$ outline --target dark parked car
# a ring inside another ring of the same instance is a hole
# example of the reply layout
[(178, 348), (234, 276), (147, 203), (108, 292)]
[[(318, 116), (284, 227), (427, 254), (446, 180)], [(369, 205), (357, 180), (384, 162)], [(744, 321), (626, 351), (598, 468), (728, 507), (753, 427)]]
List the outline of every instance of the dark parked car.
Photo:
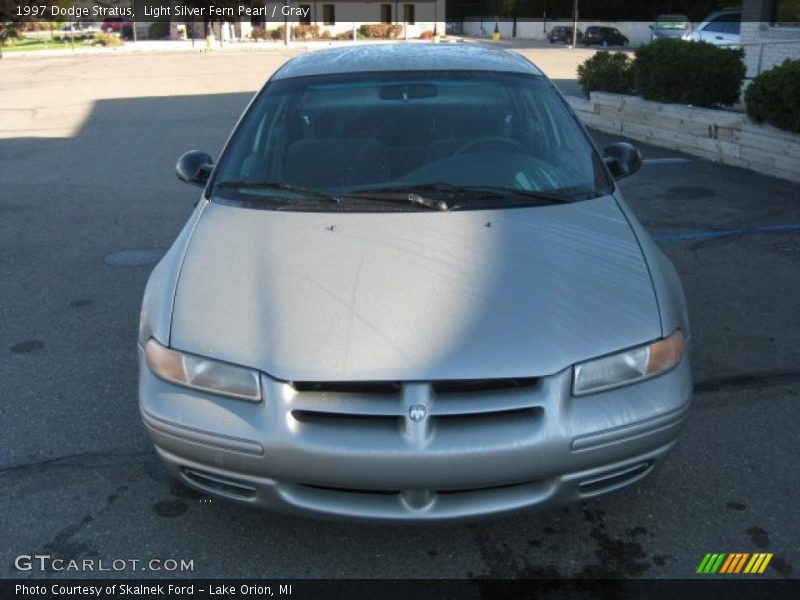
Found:
[(592, 26), (587, 28), (585, 35), (583, 37), (582, 43), (587, 46), (595, 44), (605, 46), (617, 45), (620, 46), (627, 46), (629, 42), (628, 38), (623, 35), (618, 29), (611, 27)]
[[(573, 39), (573, 28), (566, 26), (557, 26), (552, 28), (548, 35), (548, 39), (551, 44), (558, 42), (562, 42), (566, 44), (572, 43)], [(583, 33), (579, 28), (577, 31), (577, 40), (581, 41), (583, 37)]]
[(123, 26), (126, 21), (126, 19), (119, 17), (113, 18), (106, 18), (102, 23), (101, 28), (103, 32), (110, 33), (120, 33)]
[(108, 18), (104, 20), (101, 26), (102, 31), (106, 33), (111, 33), (118, 34), (121, 38), (129, 40), (133, 38), (133, 22), (129, 19), (117, 17), (115, 18)]

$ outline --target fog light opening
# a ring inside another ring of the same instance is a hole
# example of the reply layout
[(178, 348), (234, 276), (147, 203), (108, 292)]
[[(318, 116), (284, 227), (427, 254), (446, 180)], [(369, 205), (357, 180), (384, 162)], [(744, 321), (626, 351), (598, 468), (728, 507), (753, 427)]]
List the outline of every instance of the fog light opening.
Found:
[(597, 477), (581, 482), (578, 486), (578, 490), (585, 495), (593, 495), (626, 486), (642, 478), (650, 472), (653, 466), (653, 461), (647, 461), (625, 469), (609, 472)]
[(220, 494), (238, 499), (250, 500), (255, 498), (257, 493), (255, 488), (245, 483), (217, 475), (193, 469), (184, 468), (182, 471), (183, 476), (194, 485), (207, 491), (214, 494)]

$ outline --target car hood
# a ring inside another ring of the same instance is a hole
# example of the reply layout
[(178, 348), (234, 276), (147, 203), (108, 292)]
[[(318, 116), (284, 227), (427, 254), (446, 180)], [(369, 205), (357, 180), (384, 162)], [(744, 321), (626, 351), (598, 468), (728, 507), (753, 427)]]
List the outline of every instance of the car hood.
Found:
[(578, 362), (660, 337), (659, 313), (649, 273), (638, 242), (612, 196), (573, 204), (486, 211), (367, 213), (282, 212), (208, 204), (198, 222), (186, 252), (176, 290), (170, 344), (178, 349), (260, 369), (276, 378), (297, 381), (418, 380), (538, 376), (554, 373)]

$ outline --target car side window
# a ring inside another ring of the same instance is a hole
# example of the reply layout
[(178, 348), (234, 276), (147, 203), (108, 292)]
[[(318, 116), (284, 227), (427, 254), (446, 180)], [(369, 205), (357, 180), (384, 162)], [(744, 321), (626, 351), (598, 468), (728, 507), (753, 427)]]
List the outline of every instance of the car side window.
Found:
[(725, 23), (722, 19), (722, 17), (717, 17), (717, 18), (709, 22), (702, 30), (711, 33), (725, 33), (726, 31)]

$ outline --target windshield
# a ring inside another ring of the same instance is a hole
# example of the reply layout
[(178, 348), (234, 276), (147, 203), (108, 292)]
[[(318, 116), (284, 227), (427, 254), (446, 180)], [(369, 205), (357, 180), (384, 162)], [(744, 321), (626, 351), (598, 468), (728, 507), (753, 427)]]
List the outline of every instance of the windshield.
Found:
[(369, 210), (368, 203), (381, 201), (379, 210), (424, 210), (428, 203), (416, 200), (388, 206), (386, 193), (408, 190), (423, 196), (447, 196), (452, 199), (442, 206), (460, 209), (495, 208), (541, 203), (548, 200), (575, 201), (610, 193), (614, 187), (599, 156), (553, 86), (544, 77), (506, 73), (436, 71), (347, 74), (298, 78), (272, 81), (257, 98), (229, 142), (212, 183), (211, 199), (257, 202), (283, 210)]

